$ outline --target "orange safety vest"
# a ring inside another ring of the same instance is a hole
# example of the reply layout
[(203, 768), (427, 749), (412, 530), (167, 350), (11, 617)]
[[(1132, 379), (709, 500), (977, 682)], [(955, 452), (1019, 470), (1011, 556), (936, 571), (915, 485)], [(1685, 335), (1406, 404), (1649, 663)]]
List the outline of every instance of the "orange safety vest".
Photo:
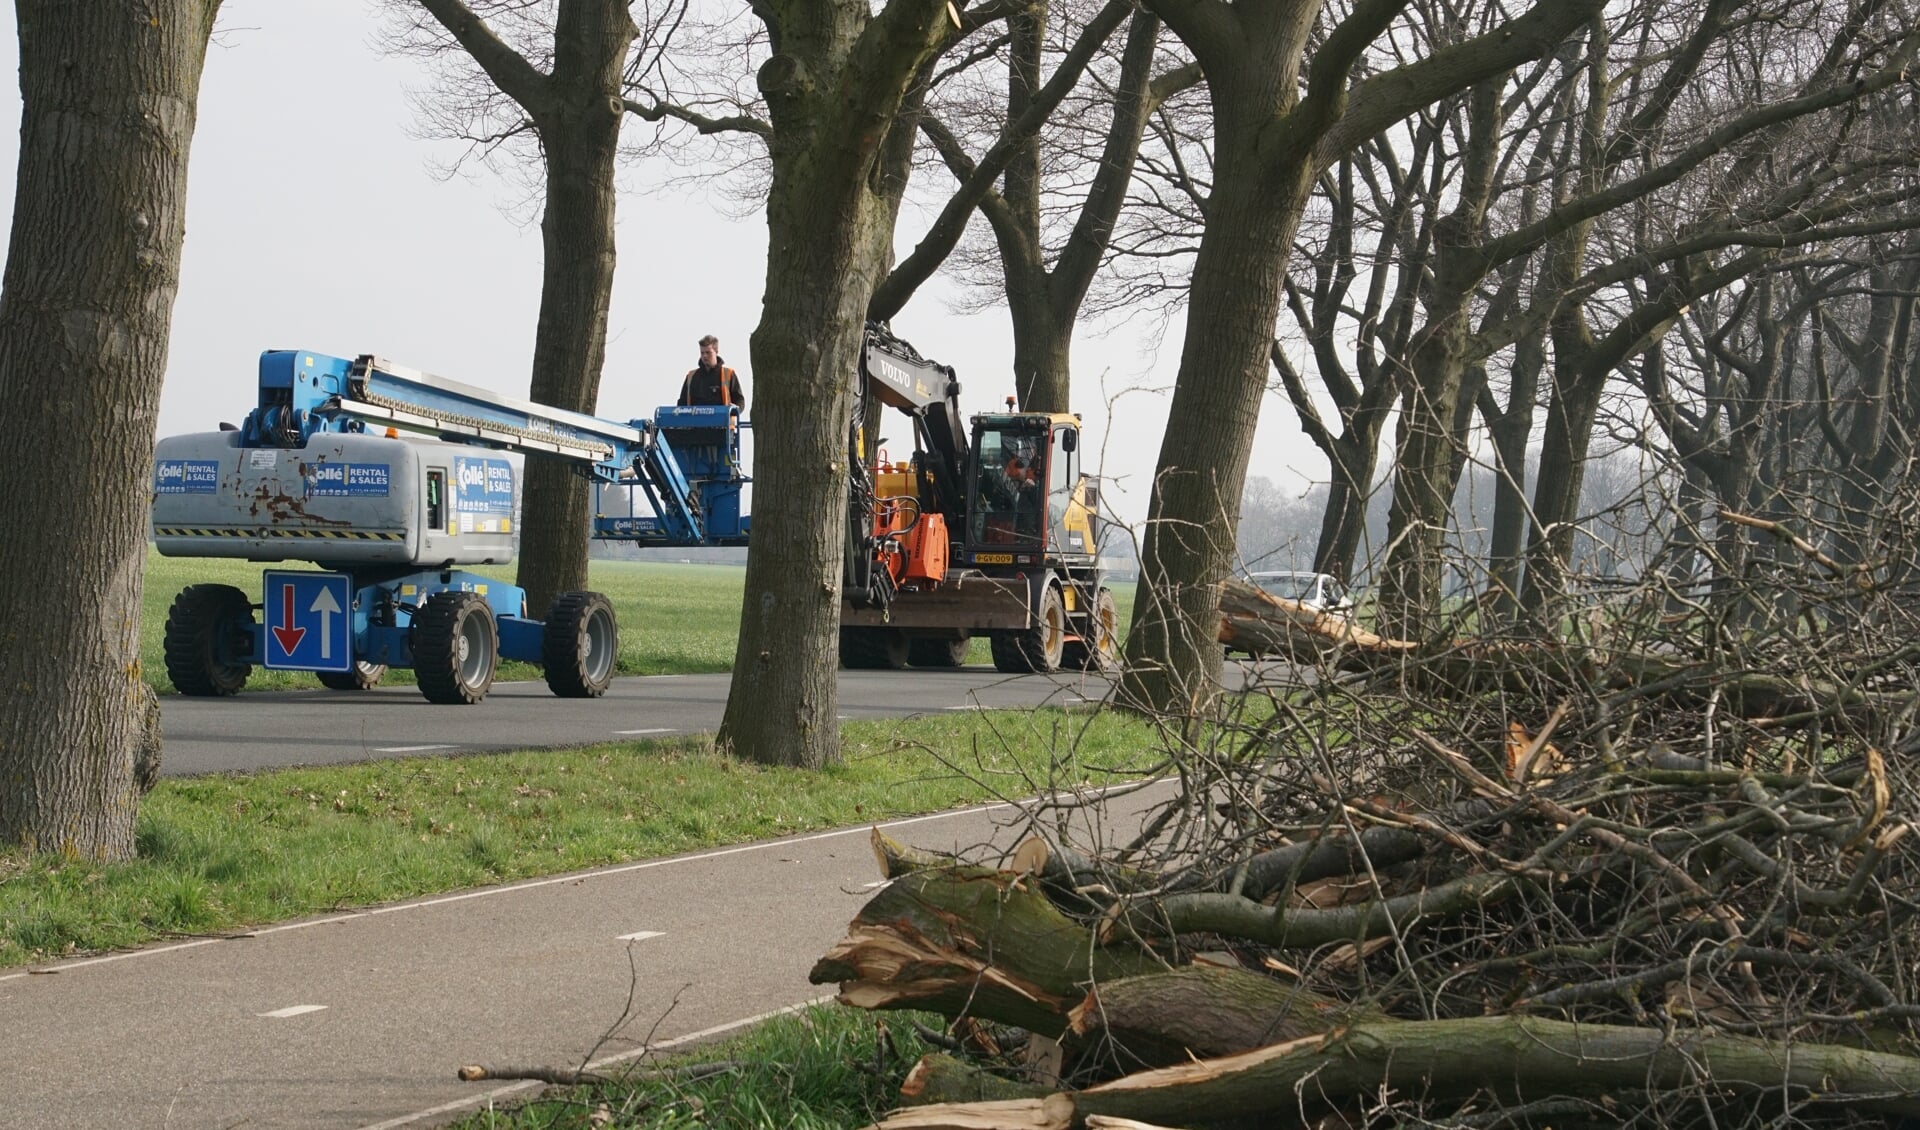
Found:
[[(731, 407), (731, 385), (738, 375), (730, 367), (720, 366), (718, 384), (722, 406)], [(691, 390), (691, 378), (699, 372), (699, 367), (688, 372), (683, 379), (682, 401), (689, 398)]]

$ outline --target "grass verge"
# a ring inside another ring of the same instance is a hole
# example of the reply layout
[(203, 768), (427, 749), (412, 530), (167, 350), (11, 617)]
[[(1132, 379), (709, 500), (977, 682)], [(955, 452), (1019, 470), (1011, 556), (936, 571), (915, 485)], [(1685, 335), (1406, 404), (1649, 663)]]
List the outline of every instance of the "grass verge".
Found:
[(910, 1020), (938, 1030), (945, 1019), (932, 1014), (892, 1013), (884, 1015), (835, 1006), (817, 1006), (771, 1019), (738, 1036), (691, 1053), (626, 1065), (602, 1085), (550, 1088), (525, 1104), (476, 1114), (453, 1125), (460, 1130), (582, 1130), (606, 1126), (677, 1130), (838, 1130), (871, 1124), (885, 1111), (899, 1105), (898, 1088), (909, 1068), (930, 1049), (915, 1035)]
[(205, 934), (410, 897), (921, 813), (1030, 793), (1048, 785), (1103, 784), (1142, 772), (1154, 743), (1150, 728), (1128, 716), (1040, 711), (955, 714), (844, 725), (842, 764), (819, 771), (763, 767), (718, 756), (704, 740), (655, 741), (506, 755), (410, 759), (331, 767), (163, 780), (142, 806), (137, 827), (137, 859), (105, 866), (0, 853), (0, 967), (131, 946), (171, 936)]

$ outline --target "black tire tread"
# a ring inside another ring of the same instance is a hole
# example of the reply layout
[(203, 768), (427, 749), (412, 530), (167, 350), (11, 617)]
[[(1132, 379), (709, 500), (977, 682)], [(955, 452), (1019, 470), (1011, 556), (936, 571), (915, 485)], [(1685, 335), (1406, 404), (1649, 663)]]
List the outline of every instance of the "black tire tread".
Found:
[[(482, 700), (491, 686), (493, 674), (491, 669), (482, 687), (470, 687), (462, 683), (459, 675), (456, 645), (462, 620), (474, 611), (491, 619), (492, 614), (483, 597), (476, 593), (460, 591), (444, 591), (431, 594), (413, 618), (413, 655), (417, 683), (424, 697), (435, 704), (470, 705)], [(498, 631), (495, 626), (493, 666), (497, 668)]]
[(1058, 589), (1051, 587), (1044, 590), (1040, 608), (1036, 610), (1036, 625), (1017, 631), (995, 632), (990, 639), (995, 668), (1004, 673), (1050, 673), (1059, 669), (1062, 657), (1048, 654), (1046, 612), (1051, 607), (1055, 609), (1064, 630), (1064, 606)]
[(841, 667), (851, 670), (900, 670), (906, 666), (908, 659), (908, 647), (898, 629), (865, 627), (841, 628), (839, 650)]
[(181, 694), (193, 696), (228, 696), (240, 692), (251, 673), (251, 663), (228, 665), (219, 662), (217, 648), (222, 625), (232, 621), (252, 623), (251, 605), (245, 593), (231, 586), (219, 584), (199, 584), (186, 587), (176, 597), (168, 612), (164, 634), (164, 662), (170, 680)]
[(604, 678), (594, 680), (583, 666), (579, 639), (596, 612), (604, 610), (611, 622), (614, 615), (612, 603), (604, 594), (591, 591), (572, 591), (556, 595), (544, 625), (542, 641), (542, 654), (545, 679), (554, 696), (566, 698), (595, 698), (603, 696), (609, 687), (618, 659), (618, 630), (615, 622), (613, 646), (615, 658)]

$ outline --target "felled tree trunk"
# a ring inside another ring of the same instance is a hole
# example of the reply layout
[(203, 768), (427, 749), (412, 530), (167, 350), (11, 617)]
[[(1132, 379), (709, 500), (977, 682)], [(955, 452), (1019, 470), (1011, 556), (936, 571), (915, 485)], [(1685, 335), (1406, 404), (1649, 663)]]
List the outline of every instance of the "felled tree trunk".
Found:
[(1231, 579), (1221, 582), (1219, 600), (1222, 619), (1218, 640), (1231, 648), (1254, 654), (1284, 656), (1309, 661), (1322, 654), (1332, 654), (1343, 666), (1366, 666), (1380, 659), (1411, 652), (1418, 646), (1414, 642), (1388, 639), (1362, 629), (1348, 619), (1324, 613), (1296, 601), (1280, 599), (1245, 581)]
[(897, 879), (872, 899), (850, 925), (847, 936), (818, 961), (808, 977), (812, 983), (840, 982), (840, 1002), (867, 1009), (927, 1009), (952, 1017), (964, 1015), (1012, 1024), (1051, 1037), (1066, 1030), (1068, 1011), (1083, 1000), (1086, 986), (1167, 968), (1158, 956), (1130, 948), (1104, 948), (1094, 945), (1089, 930), (1065, 916), (1039, 892), (1030, 876), (977, 868), (956, 868), (949, 871), (920, 871)]
[[(1151, 949), (1132, 944), (1109, 945), (1054, 906), (1026, 873), (959, 867), (909, 871), (870, 901), (850, 925), (847, 936), (815, 964), (811, 982), (840, 981), (840, 1002), (867, 1009), (920, 1009), (1012, 1024), (1046, 1036), (1102, 1036), (1111, 1042), (1122, 1064), (1164, 1063), (1252, 1047), (1377, 1014), (1367, 1010), (1355, 1015), (1334, 998), (1224, 967), (1175, 969)], [(1338, 918), (1352, 937), (1352, 907), (1331, 911), (1293, 910), (1290, 915), (1302, 922)]]
[[(1718, 1089), (1788, 1094), (1797, 1102), (1844, 1105), (1884, 1116), (1920, 1115), (1920, 1059), (1830, 1045), (1775, 1043), (1704, 1030), (1670, 1033), (1654, 1029), (1496, 1016), (1450, 1020), (1382, 1022), (1311, 1036), (1236, 1055), (1134, 1074), (1080, 1092), (995, 1104), (995, 1125), (1060, 1130), (1104, 1116), (1190, 1127), (1297, 1109), (1301, 1092), (1329, 1104), (1385, 1090), (1464, 1096), (1489, 1087), (1513, 1097), (1523, 1088), (1530, 1094), (1600, 1095), (1618, 1091), (1679, 1088), (1709, 1080)], [(909, 1121), (883, 1120), (878, 1130), (985, 1124), (962, 1121), (968, 1107), (920, 1107)]]
[(1071, 1014), (1071, 1032), (1084, 1039), (1105, 1038), (1132, 1060), (1143, 1065), (1167, 1065), (1238, 1052), (1325, 1031), (1346, 1023), (1384, 1019), (1376, 1010), (1357, 1008), (1272, 978), (1225, 967), (1198, 964), (1094, 986)]

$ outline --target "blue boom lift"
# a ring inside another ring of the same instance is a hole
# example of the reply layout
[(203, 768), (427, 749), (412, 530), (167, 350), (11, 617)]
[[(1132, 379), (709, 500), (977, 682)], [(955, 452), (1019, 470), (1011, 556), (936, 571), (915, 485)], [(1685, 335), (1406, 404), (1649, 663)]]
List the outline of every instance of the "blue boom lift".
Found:
[(645, 494), (653, 517), (609, 520), (633, 540), (679, 545), (745, 545), (750, 520), (740, 513), (741, 469), (737, 409), (723, 406), (664, 407), (651, 419), (621, 423), (515, 400), (366, 355), (350, 360), (307, 351), (269, 351), (260, 357), (258, 403), (238, 429), (171, 437), (156, 445), (152, 533), (164, 555), (312, 561), (321, 571), (267, 571), (259, 603), (232, 586), (203, 584), (185, 588), (171, 606), (164, 636), (169, 678), (186, 695), (230, 695), (242, 688), (253, 667), (315, 671), (329, 688), (365, 689), (391, 667), (414, 667), (422, 694), (436, 703), (475, 703), (489, 691), (499, 656), (540, 663), (552, 692), (565, 697), (597, 697), (608, 689), (618, 652), (616, 616), (604, 594), (564, 592), (540, 620), (529, 615), (523, 589), (458, 567), (512, 561), (517, 490), (513, 466), (499, 452), (568, 459), (597, 483), (623, 483)]

